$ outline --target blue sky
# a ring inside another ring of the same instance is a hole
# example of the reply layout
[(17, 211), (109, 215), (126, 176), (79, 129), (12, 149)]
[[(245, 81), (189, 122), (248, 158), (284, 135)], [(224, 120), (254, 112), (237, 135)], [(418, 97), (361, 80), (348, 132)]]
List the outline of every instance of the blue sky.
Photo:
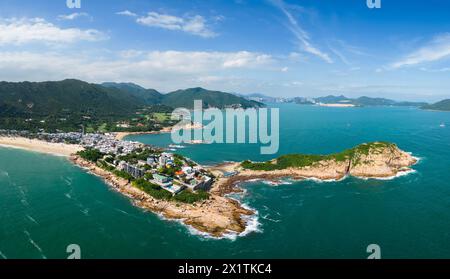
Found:
[(37, 81), (76, 78), (92, 82), (114, 81), (133, 82), (165, 92), (183, 88), (200, 86), (211, 89), (248, 94), (258, 92), (273, 96), (319, 96), (331, 94), (342, 94), (352, 97), (365, 95), (404, 100), (420, 100), (433, 101), (450, 97), (450, 2), (439, 0), (381, 0), (382, 9), (368, 9), (365, 0), (262, 0), (192, 1), (124, 0), (81, 0), (81, 8), (68, 9), (65, 0), (20, 1), (0, 0), (0, 79), (11, 81)]

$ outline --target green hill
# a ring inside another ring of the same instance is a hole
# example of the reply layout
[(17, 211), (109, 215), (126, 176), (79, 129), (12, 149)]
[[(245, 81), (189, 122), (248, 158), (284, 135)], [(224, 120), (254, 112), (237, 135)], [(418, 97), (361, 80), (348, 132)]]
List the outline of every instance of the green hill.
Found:
[(140, 105), (140, 100), (134, 96), (129, 94), (125, 94), (121, 91), (116, 89), (111, 89), (77, 80), (72, 80), (71, 79), (55, 82), (0, 82), (0, 116), (15, 116), (26, 117), (56, 115), (65, 115), (73, 113), (81, 114), (85, 114), (89, 116), (104, 116), (127, 115), (135, 111)]
[(425, 105), (428, 103), (422, 102), (417, 102), (399, 101), (383, 98), (375, 98), (364, 96), (353, 100), (354, 105), (365, 106), (403, 106), (420, 107)]
[(262, 104), (226, 93), (198, 88), (182, 90), (164, 95), (152, 89), (147, 89), (131, 83), (107, 83), (100, 85), (72, 79), (60, 81), (36, 82), (0, 82), (0, 129), (37, 131), (42, 130), (50, 132), (59, 130), (66, 131), (78, 131), (82, 125), (89, 131), (147, 131), (161, 128), (172, 124), (165, 116), (174, 109), (178, 107), (193, 108), (194, 100), (202, 99), (205, 107), (215, 107), (222, 108), (230, 106), (249, 107), (261, 106)]
[(446, 111), (450, 111), (450, 99), (447, 99), (440, 101), (436, 103), (423, 106), (422, 105), (422, 109), (433, 110)]
[(163, 96), (163, 94), (162, 94), (156, 90), (152, 89), (146, 89), (140, 86), (133, 83), (122, 83), (107, 82), (100, 84), (103, 86), (109, 88), (113, 88), (121, 90), (126, 92), (144, 101), (145, 104), (148, 105), (160, 104), (162, 100)]
[(179, 90), (166, 94), (163, 98), (162, 103), (168, 106), (175, 107), (173, 108), (182, 107), (192, 109), (194, 104), (194, 100), (202, 100), (204, 108), (213, 107), (221, 108), (232, 107), (240, 107), (245, 108), (256, 107), (260, 107), (264, 106), (263, 104), (255, 101), (248, 100), (244, 98), (228, 93), (217, 91), (212, 91), (201, 88), (189, 88), (191, 89)]

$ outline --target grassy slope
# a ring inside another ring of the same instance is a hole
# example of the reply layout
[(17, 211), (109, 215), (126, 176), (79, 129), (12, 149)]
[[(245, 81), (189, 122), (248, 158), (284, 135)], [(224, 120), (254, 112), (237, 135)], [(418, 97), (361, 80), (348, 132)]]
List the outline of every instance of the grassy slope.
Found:
[(255, 162), (245, 161), (241, 164), (245, 169), (256, 170), (266, 170), (264, 171), (279, 170), (289, 168), (299, 168), (313, 165), (322, 161), (334, 160), (338, 162), (343, 162), (351, 159), (354, 164), (358, 164), (360, 155), (366, 155), (370, 152), (377, 152), (377, 150), (381, 151), (386, 148), (390, 148), (395, 147), (395, 144), (384, 142), (374, 142), (372, 143), (368, 143), (362, 144), (350, 149), (348, 149), (338, 153), (326, 155), (295, 154), (284, 155), (273, 161), (261, 162)]

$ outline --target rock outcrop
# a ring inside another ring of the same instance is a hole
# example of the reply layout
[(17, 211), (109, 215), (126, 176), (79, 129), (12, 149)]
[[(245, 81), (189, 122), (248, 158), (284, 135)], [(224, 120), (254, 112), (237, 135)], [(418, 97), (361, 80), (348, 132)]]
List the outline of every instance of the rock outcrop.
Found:
[(176, 219), (200, 231), (215, 237), (221, 237), (227, 234), (239, 234), (245, 231), (247, 225), (245, 216), (249, 216), (255, 213), (241, 206), (240, 203), (230, 198), (222, 196), (212, 193), (209, 199), (207, 200), (190, 204), (172, 201), (160, 200), (154, 198), (137, 188), (132, 186), (127, 180), (120, 178), (109, 172), (104, 170), (93, 163), (85, 160), (77, 156), (73, 156), (69, 159), (74, 163), (90, 172), (103, 178), (105, 182), (119, 192), (131, 198), (135, 205), (153, 212), (158, 213), (168, 219)]
[(241, 181), (255, 179), (275, 179), (285, 177), (290, 177), (296, 179), (304, 179), (311, 178), (321, 180), (339, 180), (347, 176), (352, 176), (362, 178), (380, 178), (393, 177), (402, 172), (410, 171), (412, 166), (418, 161), (410, 154), (399, 149), (395, 144), (382, 142), (375, 142), (363, 144), (343, 152), (329, 155), (303, 155), (297, 154), (285, 156), (291, 156), (289, 160), (290, 165), (284, 167), (280, 166), (279, 159), (263, 163), (245, 163), (235, 165), (235, 170), (239, 171), (239, 175), (222, 182), (224, 188)]

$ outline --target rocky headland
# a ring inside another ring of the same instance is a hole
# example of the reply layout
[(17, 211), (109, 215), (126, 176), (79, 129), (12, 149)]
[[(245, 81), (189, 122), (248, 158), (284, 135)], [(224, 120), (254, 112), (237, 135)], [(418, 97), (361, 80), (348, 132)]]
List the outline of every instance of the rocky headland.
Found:
[(400, 174), (412, 171), (411, 166), (417, 163), (417, 159), (410, 154), (400, 149), (395, 144), (383, 142), (375, 142), (371, 143), (365, 143), (339, 153), (328, 155), (306, 155), (298, 154), (284, 155), (279, 158), (266, 162), (253, 162), (247, 161), (240, 163), (231, 163), (226, 166), (227, 171), (235, 171), (237, 175), (227, 178), (218, 179), (216, 190), (222, 194), (240, 190), (235, 186), (242, 182), (256, 179), (267, 180), (275, 180), (287, 177), (298, 180), (307, 179), (314, 179), (322, 181), (335, 181), (340, 180), (348, 176), (367, 179), (368, 178), (381, 179), (392, 178)]

